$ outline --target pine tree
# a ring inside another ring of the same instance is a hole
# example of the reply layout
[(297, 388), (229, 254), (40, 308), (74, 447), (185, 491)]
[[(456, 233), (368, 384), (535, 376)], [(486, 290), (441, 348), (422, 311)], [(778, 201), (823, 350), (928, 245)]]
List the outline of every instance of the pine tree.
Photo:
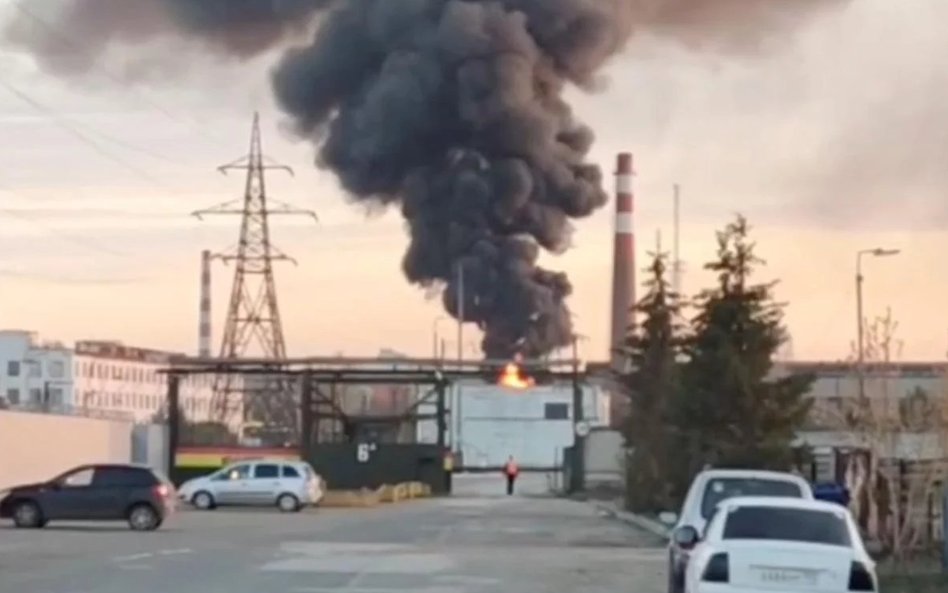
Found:
[(772, 291), (775, 283), (753, 284), (751, 277), (756, 268), (765, 263), (754, 255), (755, 244), (750, 241), (747, 221), (740, 216), (719, 233), (717, 260), (704, 266), (717, 274), (717, 287), (702, 293), (696, 300), (698, 313), (692, 322), (692, 336), (686, 349), (688, 361), (684, 369), (683, 391), (676, 407), (676, 419), (686, 444), (685, 449), (692, 464), (690, 471), (695, 472), (705, 465), (788, 470), (793, 466), (797, 454), (792, 444), (809, 413), (811, 402), (806, 396), (814, 378), (806, 376), (771, 377), (774, 356), (787, 338), (782, 322), (782, 306), (774, 301)]
[(630, 329), (622, 349), (629, 371), (618, 378), (630, 400), (630, 413), (623, 428), (627, 446), (631, 452), (627, 465), (626, 493), (628, 509), (638, 512), (662, 511), (671, 508), (671, 491), (668, 472), (672, 445), (668, 422), (668, 405), (679, 385), (679, 360), (682, 342), (678, 296), (671, 291), (666, 276), (665, 254), (656, 253), (648, 270), (647, 293), (634, 309), (636, 316), (642, 317), (642, 323)]

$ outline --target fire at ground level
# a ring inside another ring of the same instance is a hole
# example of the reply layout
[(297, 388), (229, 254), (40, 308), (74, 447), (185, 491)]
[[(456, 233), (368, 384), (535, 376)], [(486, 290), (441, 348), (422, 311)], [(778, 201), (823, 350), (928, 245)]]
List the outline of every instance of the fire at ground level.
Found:
[[(452, 363), (440, 360), (314, 359), (284, 360), (276, 366), (272, 360), (245, 360), (235, 361), (179, 359), (168, 369), (169, 458), (175, 460), (171, 474), (178, 481), (209, 472), (239, 458), (267, 456), (298, 456), (311, 462), (333, 488), (373, 487), (395, 481), (423, 481), (442, 494), (451, 490), (450, 474), (466, 470), (492, 471), (503, 465), (508, 453), (516, 455), (525, 470), (561, 471), (575, 477), (569, 487), (580, 490), (582, 451), (585, 432), (577, 427), (604, 424), (609, 416), (597, 391), (590, 391), (596, 379), (593, 369), (574, 361), (547, 362), (523, 361), (515, 365), (507, 361)], [(231, 394), (247, 409), (280, 407), (282, 413), (273, 417), (298, 419), (299, 424), (275, 432), (280, 440), (252, 443), (270, 448), (247, 447), (248, 442), (197, 440), (177, 397), (180, 382), (189, 376), (204, 374), (239, 378), (246, 384), (266, 378), (270, 385), (282, 385), (286, 394), (252, 392)], [(416, 388), (398, 407), (382, 410), (353, 409), (346, 405), (353, 385)], [(484, 449), (497, 445), (504, 450), (488, 456)], [(261, 406), (261, 397), (268, 397), (269, 404)]]

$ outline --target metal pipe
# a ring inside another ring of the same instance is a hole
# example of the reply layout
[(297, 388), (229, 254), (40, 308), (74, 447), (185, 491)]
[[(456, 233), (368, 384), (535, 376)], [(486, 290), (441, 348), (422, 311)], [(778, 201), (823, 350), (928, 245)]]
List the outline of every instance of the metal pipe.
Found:
[[(212, 358), (181, 356), (173, 356), (168, 359), (169, 366), (226, 366), (238, 368), (260, 366), (279, 369), (284, 367), (303, 366), (311, 367), (324, 366), (363, 366), (387, 369), (398, 367), (438, 367), (446, 370), (469, 369), (479, 370), (502, 369), (511, 362), (505, 359), (493, 359), (454, 361), (424, 358), (371, 358), (317, 357), (277, 359), (269, 358)], [(547, 360), (531, 359), (517, 362), (518, 366), (527, 371), (534, 369), (545, 370), (556, 368), (571, 368), (578, 361), (568, 360)]]

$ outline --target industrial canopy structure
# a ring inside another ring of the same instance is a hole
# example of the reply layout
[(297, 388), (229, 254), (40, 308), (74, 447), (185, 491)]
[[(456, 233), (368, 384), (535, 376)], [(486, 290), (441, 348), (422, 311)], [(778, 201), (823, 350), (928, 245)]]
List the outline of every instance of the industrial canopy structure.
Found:
[[(388, 358), (290, 358), (279, 360), (268, 358), (221, 359), (198, 357), (179, 357), (172, 360), (170, 366), (162, 371), (168, 376), (169, 459), (175, 460), (179, 444), (181, 407), (179, 396), (180, 383), (183, 378), (194, 375), (231, 376), (267, 376), (297, 386), (299, 395), (298, 410), (286, 410), (282, 417), (297, 417), (301, 426), (299, 450), (305, 457), (318, 443), (318, 431), (313, 430), (321, 420), (330, 419), (344, 424), (377, 423), (399, 424), (419, 420), (435, 420), (438, 426), (436, 447), (446, 447), (449, 413), (446, 394), (449, 386), (459, 381), (471, 381), (495, 383), (512, 364), (510, 360), (454, 361), (439, 359)], [(410, 385), (427, 387), (428, 391), (417, 399), (409, 409), (395, 416), (352, 417), (343, 411), (335, 397), (324, 388), (338, 385)], [(573, 420), (577, 423), (583, 421), (582, 386), (589, 378), (585, 365), (577, 359), (550, 361), (518, 361), (516, 365), (520, 372), (540, 385), (557, 383), (573, 385)], [(418, 413), (421, 407), (431, 403), (436, 404), (436, 412), (427, 414)], [(345, 442), (354, 443), (358, 437), (347, 431)], [(582, 458), (582, 438), (577, 438), (578, 458)], [(529, 389), (523, 389), (524, 396), (529, 397)], [(572, 473), (581, 477), (581, 471)]]

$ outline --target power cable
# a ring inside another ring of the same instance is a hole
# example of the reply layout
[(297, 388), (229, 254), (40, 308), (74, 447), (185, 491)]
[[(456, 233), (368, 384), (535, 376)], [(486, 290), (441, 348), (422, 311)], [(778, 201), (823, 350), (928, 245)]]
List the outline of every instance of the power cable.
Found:
[(0, 79), (0, 85), (10, 93), (31, 107), (49, 117), (60, 127), (72, 135), (104, 157), (123, 167), (141, 178), (162, 189), (179, 193), (168, 187), (161, 181), (153, 177), (148, 173), (127, 161), (106, 150), (91, 138), (75, 127), (50, 108), (32, 97), (6, 80)]
[(0, 276), (5, 277), (37, 281), (56, 284), (85, 285), (112, 285), (135, 284), (143, 282), (148, 278), (138, 277), (89, 277), (85, 278), (46, 274), (31, 272), (23, 272), (18, 270), (0, 269)]
[[(6, 208), (0, 208), (0, 212), (33, 224), (57, 238), (66, 242), (70, 242), (98, 252), (120, 257), (128, 257), (127, 253), (120, 252), (82, 237), (73, 235), (57, 230), (52, 229), (35, 220), (35, 218), (14, 209)], [(0, 191), (2, 191), (26, 199), (26, 197), (10, 188), (0, 185)]]
[[(151, 99), (137, 88), (129, 85), (121, 76), (110, 71), (100, 62), (95, 62), (96, 69), (112, 81), (128, 91), (135, 94), (136, 98), (143, 104), (155, 110), (171, 120), (184, 125), (197, 135), (221, 147), (231, 147), (230, 143), (213, 137), (207, 134), (205, 130), (197, 125), (194, 121), (180, 117)], [(49, 22), (31, 10), (27, 8), (22, 0), (14, 0), (12, 4), (17, 11), (59, 39), (75, 49), (82, 49), (84, 44), (58, 27)]]

